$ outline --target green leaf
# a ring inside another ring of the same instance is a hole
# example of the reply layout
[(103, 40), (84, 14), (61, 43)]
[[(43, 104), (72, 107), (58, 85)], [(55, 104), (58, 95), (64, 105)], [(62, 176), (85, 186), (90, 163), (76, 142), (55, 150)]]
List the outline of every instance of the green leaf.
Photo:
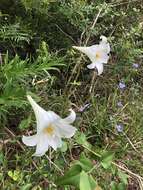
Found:
[(90, 171), (93, 167), (94, 166), (92, 162), (91, 163), (91, 159), (90, 161), (87, 157), (84, 156), (86, 155), (82, 155), (79, 160), (75, 162), (75, 164), (80, 165), (83, 170), (87, 172)]
[(23, 186), (22, 185), (21, 190), (30, 190), (32, 186), (32, 184), (27, 184)]
[(112, 181), (110, 185), (111, 186), (111, 190), (117, 190), (117, 183), (114, 181)]
[(116, 175), (117, 171), (117, 167), (114, 165), (112, 165), (111, 168), (111, 173), (114, 175)]
[(61, 152), (66, 152), (68, 148), (67, 143), (68, 142), (62, 142), (62, 147), (60, 148)]
[(72, 168), (68, 169), (70, 170), (66, 172), (64, 176), (60, 177), (56, 180), (56, 184), (59, 185), (72, 185), (78, 188), (79, 188), (80, 174), (82, 170), (82, 168), (78, 165), (73, 165)]
[(80, 174), (80, 190), (91, 190), (91, 188), (89, 180), (87, 173), (86, 174), (83, 170)]
[(90, 185), (92, 190), (97, 186), (97, 182), (95, 181), (91, 175), (89, 175), (89, 179)]
[(126, 185), (124, 183), (120, 183), (118, 186), (118, 190), (126, 190)]
[(108, 169), (111, 165), (114, 155), (115, 154), (108, 152), (106, 152), (102, 154), (101, 159), (101, 165), (104, 167), (102, 168)]
[(129, 176), (120, 170), (118, 170), (118, 175), (121, 181), (126, 185), (128, 184), (128, 178)]
[(84, 133), (81, 133), (76, 136), (76, 141), (77, 143), (82, 145), (86, 143), (86, 137)]

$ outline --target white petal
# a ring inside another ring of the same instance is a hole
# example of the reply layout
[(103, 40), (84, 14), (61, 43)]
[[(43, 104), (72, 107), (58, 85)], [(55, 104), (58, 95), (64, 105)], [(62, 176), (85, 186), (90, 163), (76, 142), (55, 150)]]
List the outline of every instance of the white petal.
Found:
[(108, 42), (107, 43), (107, 38), (104, 36), (99, 37), (103, 40), (101, 42), (100, 40), (99, 47), (103, 50), (101, 51), (105, 51), (103, 52), (109, 54), (110, 52), (110, 46)]
[(86, 68), (90, 69), (94, 69), (96, 67), (96, 63), (92, 63), (86, 66), (88, 67)]
[(91, 61), (95, 56), (93, 54), (92, 48), (90, 47), (83, 47), (73, 46), (73, 48), (78, 50), (88, 56)]
[(101, 75), (103, 72), (103, 64), (101, 63), (96, 63), (96, 65), (95, 65), (97, 69), (98, 73), (98, 75)]
[(71, 125), (68, 125), (68, 124), (63, 121), (65, 120), (61, 120), (57, 122), (56, 125), (56, 135), (62, 137), (67, 138), (71, 138), (75, 133), (77, 129)]
[(104, 43), (102, 44), (100, 44), (100, 48), (102, 51), (103, 52), (107, 54), (111, 53), (110, 52), (110, 47), (109, 43), (105, 43), (107, 44)]
[(106, 37), (102, 35), (101, 37), (100, 35), (101, 42), (99, 43), (107, 43), (107, 38)]
[(22, 137), (22, 141), (25, 145), (30, 146), (35, 146), (37, 144), (38, 140), (38, 138), (37, 133), (36, 135), (30, 136), (24, 136)]
[(28, 99), (35, 113), (35, 115), (38, 115), (40, 112), (45, 113), (47, 112), (35, 102), (30, 95), (27, 95), (27, 99)]
[(77, 46), (72, 46), (73, 48), (78, 50), (81, 51), (81, 52), (86, 54), (87, 56), (89, 53), (89, 47), (85, 47)]
[(46, 134), (40, 134), (39, 137), (38, 144), (37, 142), (36, 152), (32, 155), (35, 156), (43, 156), (45, 154), (49, 147), (48, 140), (48, 138)]
[(64, 121), (68, 123), (69, 123), (69, 124), (74, 122), (76, 118), (76, 114), (72, 109), (68, 110), (71, 112), (68, 117), (64, 118)]
[(100, 52), (101, 54), (103, 52), (102, 45), (100, 48), (100, 45), (91, 45), (93, 46), (85, 47), (80, 47), (74, 46), (74, 48), (75, 48), (87, 55), (89, 59), (90, 59), (92, 63), (94, 63), (98, 61), (99, 63), (99, 61), (96, 56), (96, 54)]
[(62, 141), (60, 137), (58, 136), (49, 136), (47, 140), (49, 145), (50, 146), (55, 150), (57, 150), (58, 146), (60, 148), (62, 145)]
[(102, 58), (101, 56), (100, 61), (102, 63), (107, 63), (109, 59), (109, 56), (106, 54), (102, 54)]
[(38, 133), (46, 127), (52, 122), (55, 120), (61, 118), (58, 115), (51, 111), (47, 111), (45, 110), (41, 107), (33, 100), (31, 96), (28, 95), (27, 97), (34, 111), (37, 123), (37, 131)]
[(97, 58), (97, 54), (102, 54), (103, 50), (101, 49), (100, 45), (93, 45), (88, 48), (90, 48), (90, 52), (89, 56), (88, 56), (92, 63), (99, 62), (99, 59), (101, 58)]
[[(98, 57), (97, 59), (97, 53), (100, 54), (98, 53), (103, 54), (109, 54), (110, 50), (110, 46), (108, 42), (107, 43), (107, 38), (104, 36), (99, 37), (102, 39), (99, 44), (94, 45), (87, 47), (74, 46), (72, 47), (80, 51), (88, 56), (92, 63), (101, 62), (99, 59)], [(94, 67), (93, 66), (89, 66), (90, 69)], [(108, 62), (106, 61), (105, 61), (106, 63)]]

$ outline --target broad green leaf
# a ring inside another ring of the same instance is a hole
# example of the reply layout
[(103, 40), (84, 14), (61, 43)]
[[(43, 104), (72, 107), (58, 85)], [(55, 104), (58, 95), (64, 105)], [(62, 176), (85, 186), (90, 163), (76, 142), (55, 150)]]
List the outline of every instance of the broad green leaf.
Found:
[(97, 182), (95, 181), (91, 175), (89, 175), (89, 179), (90, 185), (92, 190), (97, 186)]
[(82, 170), (81, 166), (77, 165), (73, 165), (72, 168), (68, 169), (70, 170), (66, 172), (64, 176), (60, 177), (56, 180), (56, 184), (59, 185), (72, 185), (78, 188), (79, 188), (80, 174)]
[(124, 183), (120, 183), (118, 186), (118, 190), (126, 190), (126, 185)]
[(90, 184), (88, 174), (83, 171), (80, 173), (80, 190), (92, 190)]
[(93, 164), (90, 159), (89, 159), (86, 157), (84, 156), (86, 155), (82, 155), (79, 160), (74, 163), (80, 165), (83, 170), (87, 172), (89, 171), (93, 168)]
[(102, 154), (101, 161), (101, 165), (104, 167), (102, 168), (108, 169), (111, 165), (114, 155), (113, 153), (106, 152)]

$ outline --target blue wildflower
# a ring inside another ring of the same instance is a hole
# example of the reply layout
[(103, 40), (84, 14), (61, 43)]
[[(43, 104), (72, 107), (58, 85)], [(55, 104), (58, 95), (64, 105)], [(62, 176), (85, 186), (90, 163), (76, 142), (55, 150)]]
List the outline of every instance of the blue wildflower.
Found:
[(116, 129), (119, 133), (123, 132), (123, 125), (119, 124), (116, 125)]
[(80, 107), (79, 112), (83, 112), (91, 106), (91, 104), (89, 103), (85, 104), (84, 106)]
[(122, 106), (123, 108), (123, 105), (121, 101), (119, 101), (118, 103), (117, 101), (117, 106), (121, 108)]
[(119, 85), (118, 85), (120, 89), (125, 89), (126, 87), (125, 83), (123, 82), (119, 82)]
[(137, 69), (138, 67), (139, 69), (139, 64), (135, 63), (132, 65), (132, 67)]

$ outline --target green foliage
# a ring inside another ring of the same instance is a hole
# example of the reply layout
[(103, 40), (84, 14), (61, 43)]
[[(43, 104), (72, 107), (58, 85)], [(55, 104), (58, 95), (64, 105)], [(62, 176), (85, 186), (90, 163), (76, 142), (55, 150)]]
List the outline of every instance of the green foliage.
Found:
[(80, 183), (79, 187), (80, 185), (80, 190), (91, 190), (90, 182), (88, 177), (87, 172), (86, 174), (83, 170), (80, 174)]
[(27, 10), (38, 9), (36, 10), (44, 13), (45, 13), (47, 9), (50, 2), (53, 2), (50, 0), (40, 0), (42, 1), (38, 0), (21, 0), (22, 3), (26, 9)]
[[(130, 178), (130, 173), (127, 173), (114, 165), (114, 162), (141, 176), (143, 173), (142, 160), (143, 144), (142, 146), (143, 132), (143, 102), (142, 95), (143, 91), (142, 86), (143, 71), (142, 60), (143, 47), (142, 16), (142, 4), (140, 0), (127, 1), (111, 0), (70, 0), (21, 0), (17, 1), (13, 0), (0, 0), (0, 7), (0, 117), (0, 189), (5, 190), (13, 190), (17, 189), (26, 190), (42, 190), (46, 189), (51, 190), (105, 190), (114, 190), (139, 189), (139, 179)], [(33, 129), (35, 119), (30, 107), (26, 99), (27, 93), (32, 95), (46, 110), (50, 109), (58, 113), (62, 116), (66, 115), (67, 110), (72, 106), (77, 112), (77, 119), (75, 125), (78, 130), (75, 137), (63, 143), (61, 149), (56, 152), (50, 150), (47, 153), (49, 160), (44, 156), (40, 158), (35, 158), (31, 156), (34, 149), (26, 148), (21, 142), (21, 136), (26, 134), (30, 135), (34, 132)], [(109, 62), (105, 67), (104, 73), (100, 76), (96, 76), (93, 86), (93, 93), (90, 90), (93, 72), (87, 69), (85, 63), (88, 64), (89, 60), (70, 48), (74, 45), (91, 45), (99, 42), (99, 37), (102, 35), (107, 36), (111, 46), (111, 53)], [(126, 84), (126, 88), (123, 90), (118, 89), (118, 83), (123, 80)], [(119, 134), (116, 128), (116, 124), (123, 124), (123, 132)], [(91, 103), (90, 107), (83, 112), (79, 109), (87, 103)], [(137, 63), (140, 68), (133, 68), (133, 63)], [(123, 107), (118, 107), (117, 103), (122, 101)], [(96, 25), (92, 28), (94, 21)]]
[(67, 171), (63, 177), (58, 178), (57, 182), (56, 180), (57, 185), (63, 186), (64, 185), (70, 185), (74, 186), (78, 189), (82, 190), (86, 189), (91, 190), (96, 187), (96, 182), (90, 174), (87, 173), (92, 169), (93, 166), (90, 160), (89, 160), (85, 157), (81, 157), (79, 161), (75, 162), (73, 166)]
[(114, 154), (113, 153), (105, 152), (104, 152), (101, 157), (101, 166), (102, 164), (103, 168), (108, 169), (111, 165), (113, 160)]
[(12, 43), (14, 42), (18, 43), (22, 41), (25, 42), (29, 43), (31, 38), (29, 34), (23, 31), (20, 31), (20, 27), (19, 23), (15, 23), (17, 24), (6, 25), (2, 26), (0, 30), (0, 39), (3, 41), (7, 41)]
[(66, 172), (64, 176), (58, 179), (56, 183), (58, 184), (56, 185), (62, 185), (60, 186), (67, 185), (72, 185), (76, 187), (76, 188), (80, 188), (79, 187), (80, 174), (82, 170), (80, 166), (79, 165), (75, 165), (67, 172)]
[(1, 86), (0, 104), (1, 104), (0, 116), (2, 119), (1, 121), (6, 120), (7, 114), (7, 113), (11, 112), (11, 108), (15, 107), (16, 109), (20, 108), (24, 108), (27, 103), (25, 99), (26, 92), (30, 90), (28, 86), (27, 88), (27, 83), (32, 83), (34, 76), (38, 76), (39, 80), (43, 78), (45, 78), (52, 81), (52, 77), (49, 72), (52, 71), (59, 71), (58, 67), (64, 65), (63, 60), (64, 59), (59, 58), (55, 55), (48, 52), (45, 41), (41, 44), (41, 49), (39, 49), (38, 57), (34, 61), (34, 63), (29, 59), (22, 60), (17, 54), (13, 59), (9, 59), (8, 53), (3, 57), (3, 61), (1, 66), (0, 69), (0, 80), (2, 81)]

